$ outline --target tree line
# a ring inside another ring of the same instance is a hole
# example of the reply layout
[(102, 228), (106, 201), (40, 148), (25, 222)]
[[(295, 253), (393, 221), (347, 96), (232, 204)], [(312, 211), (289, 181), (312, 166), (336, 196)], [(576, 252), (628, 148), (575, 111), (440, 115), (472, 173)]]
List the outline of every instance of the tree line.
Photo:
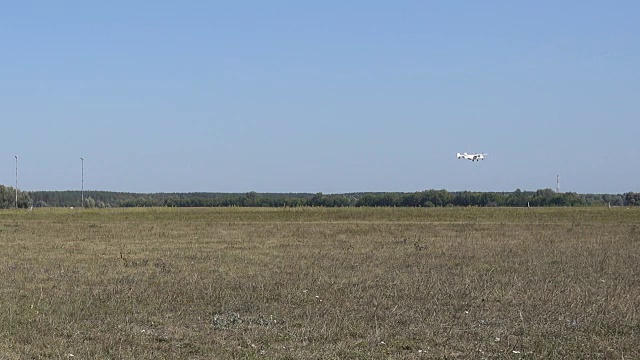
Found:
[[(82, 195), (80, 191), (44, 191), (18, 192), (19, 196), (18, 207), (83, 207), (93, 208), (122, 207), (297, 207), (305, 206), (332, 207), (366, 206), (371, 207), (435, 207), (456, 206), (499, 207), (554, 206), (640, 206), (640, 193), (629, 192), (624, 194), (580, 194), (572, 192), (558, 193), (550, 189), (542, 189), (535, 191), (523, 191), (519, 189), (512, 192), (478, 192), (464, 191), (452, 192), (445, 190), (428, 190), (410, 193), (390, 192), (369, 192), (340, 194), (306, 193), (258, 193), (253, 191), (246, 193), (163, 193), (146, 194), (102, 191), (84, 191), (84, 204), (80, 204)], [(15, 207), (15, 188), (0, 186), (0, 208), (8, 208)]]

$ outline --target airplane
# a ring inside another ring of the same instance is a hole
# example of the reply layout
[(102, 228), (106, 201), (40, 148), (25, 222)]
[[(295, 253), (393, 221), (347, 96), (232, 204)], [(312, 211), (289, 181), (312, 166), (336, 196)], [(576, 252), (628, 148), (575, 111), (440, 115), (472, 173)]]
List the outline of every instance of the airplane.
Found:
[(457, 158), (460, 159), (465, 159), (469, 160), (474, 161), (484, 160), (485, 156), (489, 155), (485, 153), (468, 154), (465, 152), (463, 153), (457, 153)]

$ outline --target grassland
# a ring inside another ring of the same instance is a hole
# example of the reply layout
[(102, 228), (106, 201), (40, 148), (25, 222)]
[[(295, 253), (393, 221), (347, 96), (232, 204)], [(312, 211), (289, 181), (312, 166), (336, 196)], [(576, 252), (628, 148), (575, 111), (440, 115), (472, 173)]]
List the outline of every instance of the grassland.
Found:
[(156, 208), (92, 210), (47, 209), (0, 211), (0, 359), (50, 358), (59, 359), (163, 359), (261, 358), (278, 359), (427, 359), (440, 358), (459, 359), (640, 358), (640, 209), (572, 208), (519, 209), (461, 208), (413, 209), (406, 208), (282, 209), (176, 209)]

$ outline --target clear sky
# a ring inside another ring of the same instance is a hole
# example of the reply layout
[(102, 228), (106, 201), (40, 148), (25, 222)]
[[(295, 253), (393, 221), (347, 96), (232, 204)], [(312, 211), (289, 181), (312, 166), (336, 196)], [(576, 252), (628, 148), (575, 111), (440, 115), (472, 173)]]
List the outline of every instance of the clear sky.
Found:
[[(292, 192), (419, 191), (427, 189), (505, 191), (555, 188), (556, 174), (560, 174), (561, 190), (583, 193), (620, 193), (640, 190), (640, 1), (295, 1), (42, 1), (3, 1), (0, 18), (0, 184), (15, 184), (15, 155), (19, 156), (19, 187), (24, 190), (66, 190), (81, 188), (81, 157), (85, 157), (85, 189), (136, 192)], [(456, 160), (456, 152), (489, 152), (483, 163)]]

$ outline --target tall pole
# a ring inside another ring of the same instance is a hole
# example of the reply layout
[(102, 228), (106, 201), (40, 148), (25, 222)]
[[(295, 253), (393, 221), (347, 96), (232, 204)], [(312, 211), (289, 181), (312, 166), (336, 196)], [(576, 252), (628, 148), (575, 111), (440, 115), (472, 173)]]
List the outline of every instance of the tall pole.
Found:
[(83, 187), (84, 179), (84, 167), (83, 162), (84, 164), (84, 160), (85, 159), (81, 158), (82, 166), (82, 172), (81, 189), (81, 201), (82, 201), (81, 205), (84, 209), (84, 185)]
[(16, 154), (15, 158), (16, 164), (16, 178), (15, 183), (16, 181), (15, 196), (15, 204), (16, 210), (18, 207), (18, 157)]

